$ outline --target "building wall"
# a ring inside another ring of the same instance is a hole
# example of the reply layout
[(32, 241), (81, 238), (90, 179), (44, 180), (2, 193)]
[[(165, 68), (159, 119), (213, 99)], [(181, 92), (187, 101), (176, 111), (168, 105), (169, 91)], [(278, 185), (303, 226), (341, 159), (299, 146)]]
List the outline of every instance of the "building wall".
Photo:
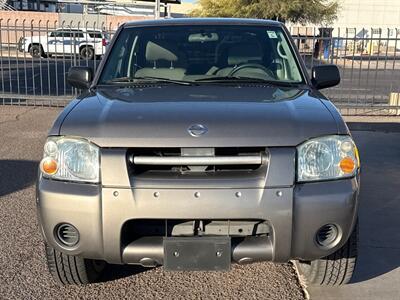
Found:
[(83, 27), (88, 27), (105, 28), (109, 30), (115, 30), (122, 24), (126, 22), (138, 20), (148, 19), (152, 19), (152, 18), (141, 16), (116, 16), (96, 14), (89, 14), (85, 15), (83, 14), (63, 13), (59, 13), (59, 21), (61, 25), (64, 21), (64, 26), (67, 26), (71, 24), (76, 27), (76, 26)]
[(46, 12), (46, 13), (41, 12), (25, 11), (4, 11), (0, 10), (0, 18), (2, 25), (8, 24), (11, 25), (15, 25), (29, 27), (32, 25), (37, 27), (40, 23), (42, 26), (46, 26), (47, 21), (51, 27), (54, 22), (59, 21), (59, 17), (57, 13)]
[(21, 36), (29, 36), (33, 34), (34, 30), (31, 29), (39, 26), (43, 28), (47, 27), (52, 28), (58, 22), (59, 18), (58, 13), (46, 13), (26, 11), (0, 11), (0, 42), (1, 46), (10, 44), (14, 44), (18, 41)]
[[(46, 35), (46, 29), (52, 29), (58, 27), (86, 27), (92, 27), (105, 28), (112, 31), (116, 30), (120, 24), (130, 21), (148, 19), (148, 17), (128, 16), (93, 15), (57, 13), (45, 12), (19, 11), (0, 11), (0, 46), (10, 45), (15, 45), (19, 40), (21, 36)], [(39, 27), (42, 29), (39, 31)]]
[[(171, 6), (171, 13), (175, 14), (179, 14), (184, 15), (188, 14), (198, 5), (195, 3), (183, 3), (179, 4), (170, 4)], [(121, 5), (126, 4), (131, 4), (134, 2), (138, 4), (152, 5), (151, 2), (146, 2), (127, 0), (116, 0), (116, 5), (121, 4)]]
[(341, 9), (337, 20), (333, 25), (333, 27), (354, 27), (359, 29), (366, 28), (393, 28), (400, 27), (400, 0), (340, 0)]
[(197, 5), (196, 3), (182, 3), (180, 4), (171, 4), (171, 12), (177, 14), (187, 15), (198, 6)]
[[(338, 34), (342, 35), (346, 35), (346, 28), (353, 29), (351, 32), (365, 37), (369, 37), (373, 31), (372, 29), (382, 29), (382, 36), (386, 35), (389, 30), (393, 38), (397, 27), (400, 34), (400, 0), (338, 0), (340, 7), (337, 19), (331, 24), (308, 24), (304, 26), (300, 24), (288, 24), (288, 26), (296, 28), (297, 32), (300, 30), (300, 34), (304, 35), (307, 28), (307, 35), (313, 35), (313, 31), (315, 27), (331, 27), (336, 29), (333, 32), (334, 36)], [(318, 35), (318, 30), (316, 32)]]

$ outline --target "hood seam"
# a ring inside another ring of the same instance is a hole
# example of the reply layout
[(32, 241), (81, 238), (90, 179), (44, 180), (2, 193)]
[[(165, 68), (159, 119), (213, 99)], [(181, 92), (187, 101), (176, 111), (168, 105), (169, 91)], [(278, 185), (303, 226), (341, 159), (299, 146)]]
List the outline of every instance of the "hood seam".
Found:
[(66, 119), (72, 111), (81, 101), (85, 99), (86, 98), (80, 99), (79, 100), (75, 98), (74, 100), (78, 100), (75, 105), (73, 105), (65, 115), (61, 121), (60, 120), (60, 124), (58, 130), (58, 135), (61, 135), (62, 126), (63, 126)]
[(316, 98), (319, 100), (328, 111), (336, 125), (336, 131), (338, 135), (339, 133), (339, 125), (333, 113), (320, 97)]

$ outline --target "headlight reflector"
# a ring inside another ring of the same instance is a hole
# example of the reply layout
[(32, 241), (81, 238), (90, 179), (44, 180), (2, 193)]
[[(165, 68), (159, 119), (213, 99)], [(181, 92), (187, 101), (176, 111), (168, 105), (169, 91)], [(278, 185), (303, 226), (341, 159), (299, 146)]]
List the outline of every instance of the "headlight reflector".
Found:
[(93, 182), (95, 183), (99, 182), (99, 148), (95, 145), (83, 139), (66, 137), (49, 137), (44, 147), (44, 157), (41, 162), (40, 166), (43, 176), (56, 179), (75, 181)]
[(297, 147), (297, 180), (300, 182), (326, 180), (350, 177), (355, 175), (359, 167), (359, 163), (358, 152), (355, 144), (350, 136), (345, 136), (333, 135), (331, 136), (322, 137), (310, 140)]

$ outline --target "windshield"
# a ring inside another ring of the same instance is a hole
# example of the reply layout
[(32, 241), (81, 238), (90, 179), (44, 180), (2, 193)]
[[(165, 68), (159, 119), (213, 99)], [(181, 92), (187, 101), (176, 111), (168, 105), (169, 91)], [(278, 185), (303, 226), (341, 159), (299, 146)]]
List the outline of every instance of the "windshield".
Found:
[(100, 77), (99, 84), (114, 84), (120, 82), (136, 82), (152, 80), (160, 80), (166, 82), (174, 80), (175, 85), (179, 81), (199, 84), (204, 82), (245, 80), (250, 81), (264, 81), (280, 83), (300, 83), (304, 82), (298, 65), (286, 36), (281, 27), (269, 26), (201, 25), (203, 26), (179, 26), (137, 27), (123, 29), (112, 49)]

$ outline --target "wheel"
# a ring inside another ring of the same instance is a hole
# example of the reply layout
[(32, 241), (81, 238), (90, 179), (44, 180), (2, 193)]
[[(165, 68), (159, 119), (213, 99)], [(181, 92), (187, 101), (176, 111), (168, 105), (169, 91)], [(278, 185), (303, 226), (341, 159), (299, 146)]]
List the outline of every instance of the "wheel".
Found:
[(32, 45), (29, 50), (31, 56), (35, 58), (40, 58), (42, 55), (42, 47), (39, 45)]
[(86, 259), (76, 256), (67, 255), (56, 250), (46, 244), (45, 246), (48, 268), (54, 280), (61, 285), (82, 285), (97, 282), (105, 269), (106, 263), (102, 261)]
[(82, 59), (91, 60), (94, 58), (94, 51), (92, 47), (91, 47), (85, 46), (87, 47), (83, 47), (80, 51), (80, 55)]
[(351, 235), (345, 245), (332, 254), (326, 257), (312, 261), (296, 261), (295, 263), (299, 272), (310, 285), (336, 286), (345, 284), (349, 282), (353, 274), (355, 268), (357, 257), (358, 231), (358, 222), (357, 222)]

